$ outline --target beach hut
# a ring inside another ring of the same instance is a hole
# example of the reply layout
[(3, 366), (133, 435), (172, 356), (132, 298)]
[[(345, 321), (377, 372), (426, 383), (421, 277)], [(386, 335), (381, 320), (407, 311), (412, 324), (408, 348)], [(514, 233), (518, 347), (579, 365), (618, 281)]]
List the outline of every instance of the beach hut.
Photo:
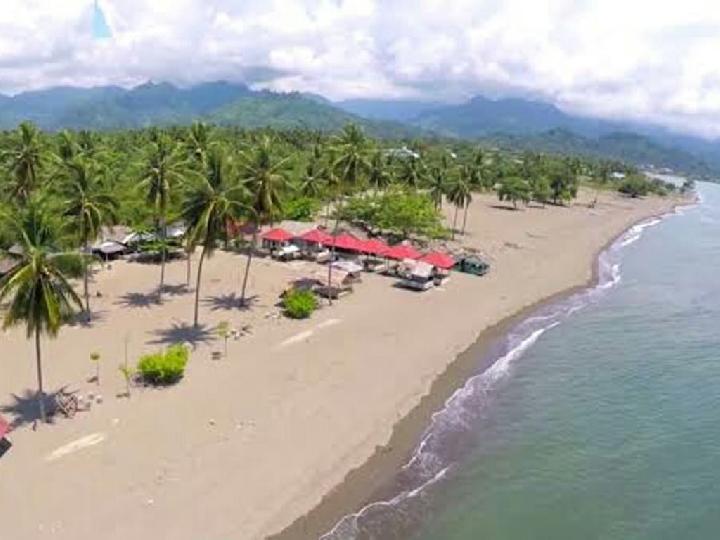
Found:
[(301, 245), (303, 251), (307, 256), (312, 258), (319, 262), (324, 262), (329, 259), (330, 254), (326, 247), (333, 241), (333, 237), (324, 231), (316, 228), (307, 231), (295, 238), (295, 241)]
[(431, 252), (422, 256), (419, 260), (420, 262), (424, 262), (438, 269), (445, 270), (449, 270), (455, 265), (455, 261), (453, 257), (445, 253), (439, 252)]
[(317, 272), (313, 277), (317, 280), (318, 284), (313, 291), (320, 296), (328, 298), (336, 299), (353, 291), (353, 280), (347, 273), (339, 270), (333, 272), (330, 283), (328, 285), (328, 275), (324, 272)]
[(331, 263), (333, 268), (345, 273), (348, 277), (354, 283), (359, 283), (362, 278), (362, 274), (363, 266), (353, 261), (346, 260), (344, 261), (336, 261)]
[(337, 250), (339, 250), (357, 254), (362, 253), (363, 246), (363, 242), (351, 234), (343, 233), (332, 239), (330, 246), (334, 247)]
[(293, 234), (281, 228), (275, 228), (265, 232), (261, 235), (262, 247), (270, 250), (271, 254), (276, 250), (283, 246), (288, 244), (294, 237)]
[(421, 258), (421, 253), (411, 246), (407, 245), (402, 244), (393, 246), (383, 253), (382, 255), (387, 258), (400, 261), (407, 259), (415, 260)]
[(428, 290), (434, 286), (434, 267), (430, 264), (420, 261), (415, 261), (407, 276), (399, 282), (401, 286), (415, 290), (422, 291)]

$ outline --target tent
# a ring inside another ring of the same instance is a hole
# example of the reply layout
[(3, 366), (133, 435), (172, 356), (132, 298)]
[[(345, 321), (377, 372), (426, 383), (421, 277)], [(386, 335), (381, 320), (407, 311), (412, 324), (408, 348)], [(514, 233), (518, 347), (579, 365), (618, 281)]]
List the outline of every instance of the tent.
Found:
[(388, 245), (383, 242), (375, 239), (371, 239), (361, 242), (362, 246), (362, 252), (371, 255), (380, 256), (390, 249)]
[(401, 244), (396, 246), (391, 247), (386, 251), (382, 255), (387, 258), (398, 260), (411, 259), (419, 259), (421, 256), (421, 254), (411, 246)]
[(425, 263), (435, 267), (439, 268), (443, 270), (448, 270), (452, 268), (455, 264), (455, 260), (450, 255), (440, 252), (430, 252), (425, 255), (418, 260)]
[(261, 235), (262, 240), (269, 242), (274, 242), (281, 243), (290, 241), (294, 238), (293, 234), (281, 228), (276, 228), (270, 230), (266, 232)]
[(312, 229), (308, 231), (297, 237), (297, 239), (310, 244), (320, 244), (325, 245), (329, 244), (333, 241), (333, 237), (329, 234), (319, 229)]
[(333, 246), (337, 249), (356, 252), (362, 252), (363, 242), (355, 237), (347, 233), (343, 233), (333, 238), (329, 246)]

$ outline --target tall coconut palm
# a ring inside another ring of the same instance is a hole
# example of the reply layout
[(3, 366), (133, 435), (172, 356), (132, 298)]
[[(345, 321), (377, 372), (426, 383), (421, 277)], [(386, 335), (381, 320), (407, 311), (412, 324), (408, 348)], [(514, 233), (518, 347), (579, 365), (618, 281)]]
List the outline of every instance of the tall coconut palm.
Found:
[(182, 215), (188, 227), (188, 242), (193, 247), (202, 245), (202, 249), (197, 269), (193, 325), (198, 328), (199, 320), (199, 303), (203, 264), (205, 259), (212, 256), (219, 240), (224, 236), (227, 221), (236, 214), (244, 194), (245, 186), (234, 182), (226, 154), (223, 148), (215, 147), (207, 155), (205, 175), (196, 182), (191, 183), (186, 191), (182, 206)]
[(40, 418), (47, 421), (44, 399), (41, 340), (43, 334), (53, 337), (57, 336), (62, 324), (68, 321), (77, 311), (82, 310), (82, 301), (68, 281), (69, 277), (76, 277), (84, 262), (78, 253), (62, 253), (55, 250), (55, 227), (49, 222), (48, 213), (30, 201), (27, 208), (18, 215), (8, 220), (6, 226), (13, 231), (13, 236), (22, 248), (22, 255), (8, 255), (16, 259), (16, 264), (0, 281), (0, 302), (9, 301), (2, 323), (4, 329), (21, 324), (25, 325), (27, 337), (35, 340), (36, 365), (38, 389), (37, 396)]
[(155, 131), (151, 135), (150, 147), (144, 165), (141, 178), (141, 187), (145, 189), (147, 202), (153, 206), (155, 216), (160, 249), (161, 263), (160, 284), (158, 288), (158, 302), (162, 301), (167, 253), (167, 218), (169, 203), (175, 187), (181, 184), (191, 175), (191, 171), (178, 143), (174, 142), (165, 134)]
[(442, 201), (448, 187), (448, 165), (447, 158), (443, 156), (440, 163), (430, 168), (428, 176), (429, 182), (429, 194), (437, 211), (442, 208)]
[(468, 206), (471, 201), (471, 193), (469, 181), (470, 171), (466, 166), (461, 167), (458, 175), (455, 180), (451, 183), (448, 189), (448, 199), (455, 207), (452, 230), (452, 238), (454, 238), (457, 227), (458, 210), (464, 207), (465, 216), (463, 220), (463, 227), (462, 234), (465, 234), (465, 228)]
[(368, 175), (368, 184), (374, 189), (378, 191), (383, 191), (389, 186), (392, 180), (392, 177), (384, 155), (382, 151), (376, 150), (373, 154), (370, 163)]
[(283, 197), (288, 188), (288, 174), (289, 158), (279, 158), (276, 154), (273, 141), (269, 136), (263, 136), (256, 145), (252, 146), (240, 156), (240, 179), (249, 193), (247, 207), (250, 214), (250, 220), (253, 225), (253, 233), (251, 245), (248, 254), (242, 284), (240, 300), (241, 306), (245, 306), (248, 279), (254, 251), (256, 247), (258, 226), (273, 220), (281, 214)]
[(212, 128), (203, 122), (194, 122), (189, 129), (186, 145), (188, 153), (195, 162), (200, 164), (204, 164), (208, 155), (211, 143)]
[[(77, 156), (68, 163), (62, 172), (61, 194), (64, 199), (64, 216), (71, 218), (70, 229), (76, 235), (84, 253), (89, 256), (90, 243), (98, 238), (102, 225), (115, 224), (117, 217), (118, 203), (114, 196), (106, 189), (97, 164), (89, 158)], [(86, 261), (83, 278), (83, 291), (85, 302), (85, 311), (88, 321), (91, 316), (89, 286), (89, 261)]]
[[(336, 216), (333, 234), (337, 235), (339, 224), (343, 197), (349, 192), (358, 187), (371, 168), (368, 156), (370, 149), (370, 142), (366, 137), (363, 131), (354, 124), (349, 124), (332, 141), (331, 150), (336, 157), (333, 163), (334, 174), (333, 178), (334, 184), (332, 188), (335, 196), (336, 204), (335, 212)], [(328, 264), (328, 288), (331, 288), (333, 264)], [(332, 248), (331, 261), (335, 259), (335, 248), (333, 244)], [(332, 304), (331, 294), (328, 298)]]
[(398, 180), (408, 186), (415, 188), (421, 187), (426, 177), (426, 171), (424, 163), (420, 157), (409, 156), (401, 159), (398, 174)]
[(39, 130), (32, 123), (22, 122), (11, 139), (10, 148), (3, 152), (3, 157), (7, 162), (10, 174), (10, 181), (9, 185), (10, 191), (8, 195), (10, 200), (21, 205), (26, 204), (38, 183), (40, 173), (45, 160), (44, 150)]

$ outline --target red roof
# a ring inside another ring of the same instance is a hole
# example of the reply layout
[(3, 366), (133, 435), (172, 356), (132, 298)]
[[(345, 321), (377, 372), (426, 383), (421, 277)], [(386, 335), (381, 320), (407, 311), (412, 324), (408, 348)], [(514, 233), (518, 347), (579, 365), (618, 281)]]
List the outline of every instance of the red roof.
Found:
[(389, 246), (383, 242), (379, 240), (373, 239), (362, 242), (362, 251), (369, 254), (374, 255), (380, 255), (389, 250)]
[(0, 417), (0, 439), (1, 439), (10, 431), (10, 427), (7, 421), (1, 416)]
[(417, 259), (421, 257), (421, 254), (411, 246), (401, 244), (389, 248), (383, 255), (385, 257), (398, 260), (411, 259)]
[(276, 228), (263, 233), (261, 236), (262, 239), (275, 242), (284, 242), (289, 241), (294, 238), (294, 235), (287, 231), (281, 228)]
[(362, 252), (363, 250), (363, 242), (351, 235), (346, 233), (343, 233), (334, 238), (334, 242), (331, 242), (330, 245), (334, 244), (335, 248), (340, 249), (351, 251)]
[(442, 269), (449, 269), (453, 267), (456, 261), (449, 255), (445, 253), (439, 252), (430, 252), (419, 259), (423, 262)]
[(307, 231), (298, 237), (301, 240), (312, 243), (327, 244), (333, 241), (333, 237), (327, 233), (319, 229), (314, 229)]

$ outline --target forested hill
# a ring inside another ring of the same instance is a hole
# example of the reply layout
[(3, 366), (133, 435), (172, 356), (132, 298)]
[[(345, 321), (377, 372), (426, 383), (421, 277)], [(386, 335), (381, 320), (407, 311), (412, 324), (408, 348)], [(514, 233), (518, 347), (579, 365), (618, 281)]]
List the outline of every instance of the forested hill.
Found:
[(284, 94), (251, 90), (246, 85), (224, 82), (213, 82), (182, 89), (168, 83), (148, 83), (129, 89), (114, 87), (83, 88), (61, 87), (32, 92), (26, 92), (13, 97), (0, 96), (0, 129), (12, 129), (23, 121), (30, 121), (47, 130), (74, 129), (105, 130), (144, 128), (154, 125), (186, 125), (198, 119), (247, 127), (305, 128), (316, 130), (335, 131), (350, 122), (362, 125), (369, 134), (380, 137), (411, 137), (423, 133), (421, 129), (389, 121), (365, 119), (342, 110), (317, 96), (296, 93)]

